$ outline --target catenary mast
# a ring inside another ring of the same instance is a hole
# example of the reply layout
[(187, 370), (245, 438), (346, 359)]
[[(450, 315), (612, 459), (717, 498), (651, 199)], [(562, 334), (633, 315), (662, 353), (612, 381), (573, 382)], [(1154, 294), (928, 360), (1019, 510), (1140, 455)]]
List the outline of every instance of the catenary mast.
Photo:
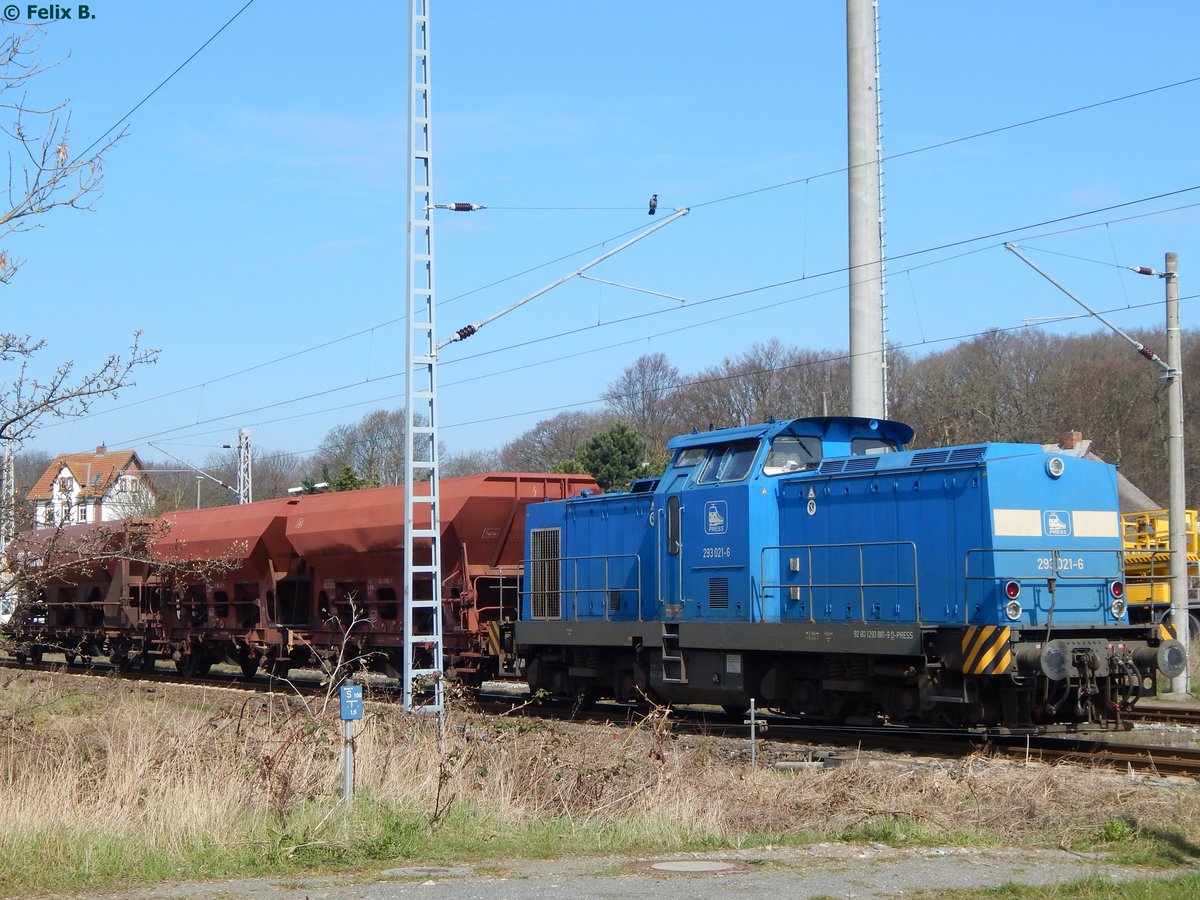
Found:
[(881, 183), (878, 42), (878, 3), (871, 0), (847, 0), (847, 68), (849, 224), (849, 284), (850, 414), (865, 417), (887, 417), (886, 366), (884, 331), (883, 228)]
[(416, 708), (440, 716), (443, 710), (440, 534), (436, 383), (436, 361), (433, 196), (430, 77), (429, 0), (410, 0), (410, 43), (408, 89), (408, 177), (406, 208), (408, 252), (406, 302), (406, 417), (404, 477), (405, 491), (405, 545), (403, 607), (403, 704), (405, 711), (413, 711), (414, 683), (428, 687), (430, 700)]

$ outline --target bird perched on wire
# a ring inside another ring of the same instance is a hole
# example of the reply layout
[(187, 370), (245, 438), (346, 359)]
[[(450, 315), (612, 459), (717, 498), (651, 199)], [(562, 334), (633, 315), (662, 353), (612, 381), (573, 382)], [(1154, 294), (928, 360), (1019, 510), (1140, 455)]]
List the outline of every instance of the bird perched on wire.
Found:
[(657, 194), (653, 194), (649, 201), (648, 215), (654, 216), (655, 214), (658, 202)]

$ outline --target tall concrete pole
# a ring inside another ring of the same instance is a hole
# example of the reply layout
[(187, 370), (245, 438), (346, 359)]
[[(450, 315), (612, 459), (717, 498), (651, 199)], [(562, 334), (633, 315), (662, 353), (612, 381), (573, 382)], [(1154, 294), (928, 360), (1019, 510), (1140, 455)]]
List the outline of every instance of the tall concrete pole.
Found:
[[(1178, 639), (1189, 652), (1189, 606), (1184, 459), (1184, 420), (1181, 363), (1182, 359), (1178, 281), (1178, 256), (1170, 251), (1165, 258), (1167, 349), (1168, 412), (1167, 439), (1169, 486), (1169, 517), (1170, 571), (1172, 620), (1175, 624)], [(1184, 673), (1171, 680), (1171, 694), (1189, 695), (1190, 691), (1189, 674), (1185, 665)]]
[(849, 195), (849, 285), (850, 413), (859, 417), (881, 417), (886, 415), (883, 327), (883, 288), (880, 177), (880, 149), (875, 4), (872, 0), (847, 0), (848, 167)]

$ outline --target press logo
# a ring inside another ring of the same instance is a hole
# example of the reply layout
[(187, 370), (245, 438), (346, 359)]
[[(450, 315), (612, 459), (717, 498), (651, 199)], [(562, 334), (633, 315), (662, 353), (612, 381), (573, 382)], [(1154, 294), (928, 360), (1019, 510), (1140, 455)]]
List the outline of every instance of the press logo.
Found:
[(96, 18), (96, 14), (91, 10), (89, 5), (63, 6), (56, 4), (43, 5), (35, 4), (20, 5), (13, 3), (5, 6), (3, 11), (4, 19), (11, 22), (23, 18), (32, 22), (75, 20), (90, 20)]
[(1066, 511), (1045, 511), (1043, 515), (1043, 524), (1044, 534), (1048, 536), (1071, 536), (1071, 514)]
[(725, 534), (727, 526), (727, 505), (725, 501), (708, 501), (705, 505), (705, 533), (710, 534)]

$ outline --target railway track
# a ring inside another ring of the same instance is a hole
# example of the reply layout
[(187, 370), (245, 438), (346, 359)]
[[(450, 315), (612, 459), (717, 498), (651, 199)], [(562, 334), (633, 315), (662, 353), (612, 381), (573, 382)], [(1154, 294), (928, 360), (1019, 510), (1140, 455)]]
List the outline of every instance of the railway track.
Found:
[(19, 662), (14, 659), (0, 657), (0, 668), (10, 671), (41, 672), (52, 672), (82, 677), (118, 677), (137, 683), (146, 683), (175, 687), (199, 687), (225, 689), (244, 692), (317, 694), (325, 690), (318, 682), (319, 674), (314, 672), (310, 678), (300, 677), (283, 680), (265, 675), (257, 675), (249, 679), (238, 673), (225, 673), (216, 671), (204, 676), (197, 676), (186, 680), (170, 669), (123, 672), (108, 662), (98, 661), (58, 661), (51, 657), (39, 663)]
[[(815, 749), (808, 755), (817, 760), (842, 758), (838, 752), (850, 749), (929, 756), (959, 757), (980, 751), (1016, 759), (1106, 767), (1158, 774), (1200, 777), (1200, 748), (1106, 741), (1097, 735), (995, 735), (888, 726), (842, 726), (813, 724), (776, 716), (765, 716), (757, 721), (757, 737), (761, 743), (830, 748), (829, 752)], [(69, 665), (48, 660), (38, 665), (0, 658), (0, 666), (9, 670), (50, 671), (86, 677), (124, 677), (136, 682), (182, 688), (201, 687), (243, 692), (316, 695), (325, 692), (318, 672), (285, 681), (263, 675), (248, 679), (238, 673), (216, 673), (186, 681), (170, 670), (123, 674), (105, 662)], [(491, 714), (519, 713), (537, 718), (596, 723), (636, 723), (647, 715), (646, 709), (624, 704), (601, 704), (585, 711), (566, 704), (542, 704), (531, 702), (526, 694), (489, 692), (479, 696), (481, 709)], [(683, 707), (670, 709), (671, 728), (678, 733), (748, 740), (750, 730), (743, 717), (716, 710)], [(1200, 708), (1164, 705), (1139, 707), (1139, 721), (1200, 724)], [(376, 699), (388, 701), (395, 692), (385, 689), (375, 693)]]
[(1017, 744), (1000, 745), (997, 750), (1007, 756), (1033, 758), (1047, 762), (1076, 763), (1091, 766), (1101, 766), (1162, 775), (1185, 775), (1200, 778), (1200, 747), (1183, 747), (1096, 741), (1087, 739), (1071, 739), (1055, 738), (1035, 741), (1028, 748)]
[(1139, 703), (1131, 712), (1125, 715), (1126, 720), (1141, 723), (1155, 723), (1187, 725), (1200, 727), (1200, 705), (1194, 706), (1187, 706), (1176, 704), (1145, 704)]

